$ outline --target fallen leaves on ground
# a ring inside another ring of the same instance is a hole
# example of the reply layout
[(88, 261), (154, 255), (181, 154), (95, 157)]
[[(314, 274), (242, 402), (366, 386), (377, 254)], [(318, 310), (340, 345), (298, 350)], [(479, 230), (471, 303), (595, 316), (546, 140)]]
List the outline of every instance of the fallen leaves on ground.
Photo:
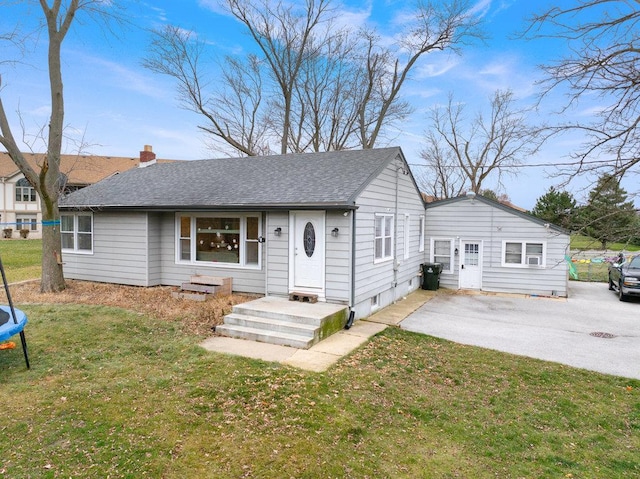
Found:
[(178, 291), (178, 287), (166, 286), (142, 287), (72, 280), (66, 280), (66, 289), (57, 293), (41, 293), (39, 280), (12, 285), (10, 290), (13, 301), (17, 308), (21, 304), (81, 304), (100, 305), (123, 308), (145, 314), (168, 321), (180, 321), (185, 332), (204, 336), (211, 335), (213, 327), (223, 323), (224, 316), (230, 312), (234, 305), (254, 299), (258, 296), (236, 294), (211, 297), (204, 301), (173, 297), (172, 293)]

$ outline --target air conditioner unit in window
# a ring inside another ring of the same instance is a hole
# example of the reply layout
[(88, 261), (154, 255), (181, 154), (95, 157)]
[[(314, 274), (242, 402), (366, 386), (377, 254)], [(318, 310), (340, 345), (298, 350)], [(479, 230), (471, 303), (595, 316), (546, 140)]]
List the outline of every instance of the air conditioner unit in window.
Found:
[(526, 259), (526, 264), (529, 265), (533, 265), (538, 266), (542, 264), (542, 258), (539, 256), (527, 256)]

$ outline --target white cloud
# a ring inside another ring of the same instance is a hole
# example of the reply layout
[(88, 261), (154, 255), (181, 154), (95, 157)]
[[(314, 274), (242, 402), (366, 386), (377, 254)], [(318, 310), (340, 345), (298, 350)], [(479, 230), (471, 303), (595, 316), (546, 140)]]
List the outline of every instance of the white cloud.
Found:
[(344, 5), (339, 6), (335, 12), (334, 11), (336, 26), (339, 28), (347, 28), (353, 31), (357, 31), (359, 29), (366, 29), (369, 24), (370, 24), (373, 6), (371, 1), (367, 1), (363, 6), (356, 8), (351, 8)]
[(595, 117), (599, 115), (608, 108), (606, 105), (593, 105), (586, 108), (581, 109), (574, 115), (582, 118), (587, 117)]
[[(427, 56), (424, 64), (420, 64), (416, 67), (414, 76), (418, 80), (428, 78), (438, 77), (446, 74), (459, 65), (460, 61), (460, 57), (450, 56), (438, 58), (435, 54), (433, 57)], [(429, 59), (433, 59), (435, 61), (428, 62)]]
[(492, 6), (492, 0), (479, 0), (470, 10), (470, 14), (482, 17), (486, 16), (490, 10)]
[(158, 21), (164, 23), (168, 21), (167, 15), (165, 10), (161, 8), (151, 5), (147, 7), (156, 14)]
[(511, 63), (508, 59), (506, 62), (504, 60), (500, 60), (488, 64), (478, 72), (480, 75), (484, 75), (498, 77), (503, 77), (511, 73)]
[(163, 99), (167, 97), (166, 88), (156, 84), (153, 76), (141, 67), (133, 69), (121, 64), (103, 58), (92, 56), (88, 56), (81, 54), (83, 64), (93, 64), (100, 73), (99, 76), (102, 82), (110, 83), (115, 88), (132, 91), (156, 99)]
[(203, 8), (212, 12), (223, 15), (227, 15), (228, 13), (221, 5), (219, 0), (198, 0), (198, 5)]
[(50, 116), (51, 114), (51, 107), (48, 105), (44, 105), (37, 108), (29, 110), (28, 114), (33, 117), (46, 118)]

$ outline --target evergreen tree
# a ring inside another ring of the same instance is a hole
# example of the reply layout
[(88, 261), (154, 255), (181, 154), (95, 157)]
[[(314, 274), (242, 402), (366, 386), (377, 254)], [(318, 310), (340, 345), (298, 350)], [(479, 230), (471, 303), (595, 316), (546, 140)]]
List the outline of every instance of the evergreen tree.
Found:
[(552, 186), (544, 195), (537, 199), (536, 205), (531, 212), (534, 216), (569, 230), (573, 229), (574, 214), (576, 211), (576, 202), (571, 193), (564, 191), (558, 191)]
[(610, 242), (629, 242), (637, 233), (637, 218), (633, 203), (627, 200), (627, 192), (621, 187), (617, 178), (609, 174), (601, 176), (596, 186), (589, 194), (589, 203), (582, 209), (581, 221), (586, 234), (601, 242), (602, 248), (605, 249)]

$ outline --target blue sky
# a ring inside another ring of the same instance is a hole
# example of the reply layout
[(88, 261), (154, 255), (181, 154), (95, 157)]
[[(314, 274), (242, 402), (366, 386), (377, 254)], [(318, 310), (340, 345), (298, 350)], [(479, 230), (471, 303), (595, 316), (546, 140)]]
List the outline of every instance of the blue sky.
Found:
[[(170, 24), (194, 31), (211, 45), (212, 53), (224, 55), (242, 52), (247, 46), (247, 39), (238, 23), (221, 13), (216, 0), (164, 0), (151, 2), (126, 2), (132, 26), (119, 32), (116, 39), (89, 20), (77, 25), (63, 45), (63, 69), (65, 92), (67, 135), (90, 144), (85, 153), (118, 156), (136, 156), (146, 143), (152, 145), (158, 157), (188, 160), (221, 156), (206, 148), (206, 138), (197, 130), (198, 116), (179, 107), (174, 86), (169, 78), (159, 76), (141, 67), (141, 61), (149, 40), (148, 29)], [(559, 42), (517, 40), (511, 37), (524, 27), (527, 16), (549, 4), (546, 0), (477, 0), (476, 10), (484, 17), (489, 38), (486, 43), (464, 48), (461, 55), (442, 53), (431, 54), (422, 59), (410, 82), (405, 85), (404, 96), (415, 108), (414, 114), (397, 131), (390, 144), (401, 146), (410, 164), (418, 164), (423, 132), (427, 126), (427, 112), (432, 106), (445, 103), (450, 92), (466, 103), (469, 115), (488, 105), (488, 99), (496, 89), (511, 89), (524, 105), (535, 101), (535, 81), (542, 76), (537, 66), (561, 53), (565, 46)], [(0, 66), (3, 88), (1, 93), (5, 108), (12, 116), (15, 137), (22, 135), (15, 111), (21, 111), (26, 132), (34, 136), (47, 121), (49, 109), (47, 72), (45, 68), (46, 45), (42, 38), (37, 50), (29, 52), (19, 64)], [(400, 28), (405, 1), (387, 0), (356, 1), (344, 0), (340, 17), (349, 25), (366, 27), (374, 24), (381, 34), (390, 36)], [(515, 204), (532, 209), (537, 198), (559, 180), (547, 177), (546, 168), (521, 168), (518, 177), (505, 179), (503, 190)], [(3, 6), (0, 30), (4, 32), (18, 24), (32, 29), (41, 16), (38, 6), (27, 6)], [(577, 139), (563, 139), (550, 144), (537, 156), (528, 160), (532, 164), (559, 162), (576, 144)], [(581, 182), (567, 188), (580, 200), (584, 198), (584, 188), (588, 183)], [(540, 118), (545, 118), (556, 105), (543, 106)], [(13, 53), (0, 47), (0, 59)], [(74, 153), (74, 144), (68, 143), (67, 152)], [(419, 166), (413, 166), (414, 174), (418, 174)], [(43, 151), (41, 142), (34, 150)]]

